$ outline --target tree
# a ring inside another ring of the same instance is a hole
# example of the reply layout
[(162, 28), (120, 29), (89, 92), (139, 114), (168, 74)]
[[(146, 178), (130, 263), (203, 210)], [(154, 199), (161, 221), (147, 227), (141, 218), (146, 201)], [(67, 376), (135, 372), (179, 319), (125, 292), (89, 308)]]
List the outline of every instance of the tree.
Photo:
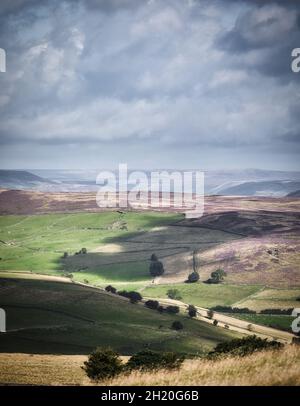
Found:
[(126, 370), (138, 370), (145, 371), (161, 369), (178, 369), (181, 365), (184, 360), (184, 356), (171, 352), (160, 353), (149, 350), (144, 350), (132, 356), (129, 360), (126, 365)]
[(108, 292), (115, 294), (117, 293), (117, 289), (110, 285), (109, 285), (105, 287), (105, 290)]
[(199, 273), (195, 271), (193, 271), (193, 272), (189, 274), (188, 278), (188, 282), (190, 283), (194, 283), (198, 281), (199, 279)]
[(129, 299), (131, 303), (137, 303), (137, 302), (142, 300), (142, 297), (140, 293), (139, 292), (131, 291), (130, 292), (124, 291), (120, 291), (119, 290), (118, 295), (125, 297)]
[(189, 305), (188, 308), (188, 313), (191, 318), (196, 317), (197, 313), (197, 310), (195, 306), (191, 305)]
[(158, 310), (159, 306), (159, 302), (155, 300), (148, 300), (145, 302), (145, 306), (149, 308), (154, 310)]
[(158, 259), (156, 255), (156, 254), (153, 253), (150, 258), (150, 261), (158, 261)]
[(152, 254), (151, 258), (149, 271), (151, 275), (152, 276), (154, 277), (162, 275), (164, 272), (164, 268), (162, 262), (160, 262), (157, 258), (155, 254)]
[(111, 378), (121, 373), (123, 369), (122, 362), (118, 354), (109, 348), (105, 349), (98, 348), (90, 354), (87, 361), (84, 362), (84, 366), (82, 368), (90, 379), (93, 380), (98, 381), (106, 379)]
[(222, 282), (227, 275), (227, 273), (222, 269), (217, 269), (217, 270), (212, 272), (211, 275), (211, 276), (207, 281), (207, 283), (213, 284), (217, 284)]
[(171, 299), (177, 300), (181, 300), (182, 298), (179, 291), (176, 289), (169, 289), (167, 292), (167, 296)]
[(172, 324), (171, 328), (174, 330), (177, 330), (178, 331), (183, 329), (183, 326), (181, 322), (179, 321), (174, 321)]
[(157, 310), (159, 313), (163, 313), (165, 309), (164, 308), (163, 306), (159, 305), (157, 309)]

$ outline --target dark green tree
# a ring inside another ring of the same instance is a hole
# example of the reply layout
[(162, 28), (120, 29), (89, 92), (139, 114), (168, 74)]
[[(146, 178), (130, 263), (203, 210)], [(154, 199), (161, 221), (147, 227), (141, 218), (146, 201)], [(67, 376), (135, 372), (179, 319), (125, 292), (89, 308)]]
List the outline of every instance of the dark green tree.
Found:
[(98, 348), (90, 354), (87, 361), (84, 362), (84, 366), (82, 368), (90, 379), (97, 381), (112, 378), (122, 372), (123, 368), (122, 362), (118, 354), (109, 348), (104, 349)]

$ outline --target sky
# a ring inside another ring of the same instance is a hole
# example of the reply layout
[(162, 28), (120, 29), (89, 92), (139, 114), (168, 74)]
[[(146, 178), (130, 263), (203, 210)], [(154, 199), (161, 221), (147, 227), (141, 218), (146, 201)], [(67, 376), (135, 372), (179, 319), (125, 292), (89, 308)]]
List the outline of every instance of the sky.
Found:
[(5, 49), (7, 61), (6, 73), (0, 73), (0, 169), (67, 169), (116, 168), (119, 163), (126, 163), (133, 168), (148, 169), (155, 168), (234, 169), (253, 168), (291, 170), (300, 170), (300, 74), (291, 70), (291, 51), (300, 46), (300, 1), (286, 0), (115, 0), (0, 0), (0, 47)]

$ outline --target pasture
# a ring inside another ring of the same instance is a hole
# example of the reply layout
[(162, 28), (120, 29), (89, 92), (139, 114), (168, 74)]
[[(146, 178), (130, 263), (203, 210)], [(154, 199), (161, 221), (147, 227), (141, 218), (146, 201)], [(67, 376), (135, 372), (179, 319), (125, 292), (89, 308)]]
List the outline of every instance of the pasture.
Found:
[[(110, 346), (125, 355), (133, 353), (146, 348), (162, 351), (169, 350), (190, 354), (202, 354), (213, 348), (217, 343), (235, 337), (236, 333), (215, 327), (204, 322), (192, 320), (185, 315), (171, 315), (148, 309), (142, 305), (132, 304), (126, 299), (115, 295), (111, 295), (94, 288), (85, 287), (70, 283), (55, 282), (19, 278), (15, 279), (0, 279), (0, 307), (6, 309), (7, 319), (7, 333), (0, 335), (0, 346), (1, 352), (20, 352), (36, 354), (87, 354), (97, 346)], [(171, 323), (176, 320), (180, 320), (185, 328), (181, 331), (171, 330)]]

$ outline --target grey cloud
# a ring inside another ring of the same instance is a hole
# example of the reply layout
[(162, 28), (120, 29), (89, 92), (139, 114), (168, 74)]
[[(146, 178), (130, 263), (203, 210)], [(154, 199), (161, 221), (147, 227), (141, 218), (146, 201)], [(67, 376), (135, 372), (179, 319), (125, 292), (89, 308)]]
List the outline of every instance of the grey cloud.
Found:
[(182, 0), (144, 2), (140, 1), (77, 1), (53, 2), (49, 0), (26, 6), (20, 2), (15, 4), (15, 10), (1, 27), (2, 38), (9, 38), (7, 45), (9, 68), (5, 75), (0, 75), (0, 141), (3, 151), (20, 151), (22, 144), (32, 162), (37, 161), (42, 149), (50, 148), (53, 154), (65, 148), (73, 154), (74, 165), (95, 150), (112, 151), (113, 156), (125, 156), (128, 160), (137, 158), (133, 145), (139, 145), (139, 153), (146, 155), (148, 160), (165, 161), (168, 151), (173, 151), (175, 157), (185, 150), (184, 160), (188, 163), (190, 154), (214, 161), (217, 149), (227, 154), (242, 153), (246, 160), (246, 149), (251, 149), (254, 157), (264, 152), (267, 160), (273, 161), (267, 145), (283, 154), (290, 154), (292, 142), (297, 143), (299, 119), (295, 96), (299, 89), (299, 76), (291, 73), (289, 49), (298, 39), (298, 22), (291, 16), (291, 6), (283, 7), (269, 3), (269, 18), (261, 15), (268, 12), (256, 2), (231, 2), (232, 8), (228, 11), (227, 0), (193, 2)]

